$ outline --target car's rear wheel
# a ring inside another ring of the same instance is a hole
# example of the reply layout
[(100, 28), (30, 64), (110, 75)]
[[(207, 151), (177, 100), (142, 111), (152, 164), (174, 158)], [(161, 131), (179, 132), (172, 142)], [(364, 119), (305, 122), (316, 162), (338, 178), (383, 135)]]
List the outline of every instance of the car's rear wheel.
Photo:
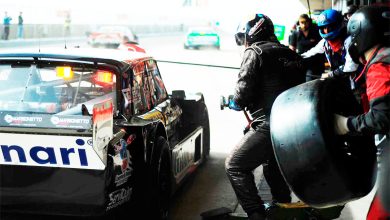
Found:
[(150, 210), (146, 214), (150, 217), (145, 219), (167, 219), (168, 215), (169, 203), (172, 190), (172, 176), (170, 158), (169, 148), (168, 143), (164, 137), (158, 136), (155, 141), (155, 146), (149, 171), (148, 188), (146, 192), (148, 198), (147, 199), (146, 204)]
[(210, 149), (210, 131), (209, 116), (207, 107), (205, 103), (204, 97), (202, 93), (196, 93), (196, 94), (201, 96), (200, 100), (198, 104), (198, 110), (200, 117), (200, 124), (203, 128), (203, 145), (202, 152), (203, 159), (207, 159), (208, 155), (209, 157)]
[(203, 159), (207, 159), (208, 155), (209, 157), (210, 149), (210, 132), (209, 117), (207, 108), (205, 105), (205, 111), (204, 109), (203, 117), (201, 123), (203, 127), (203, 150), (202, 148), (203, 154)]

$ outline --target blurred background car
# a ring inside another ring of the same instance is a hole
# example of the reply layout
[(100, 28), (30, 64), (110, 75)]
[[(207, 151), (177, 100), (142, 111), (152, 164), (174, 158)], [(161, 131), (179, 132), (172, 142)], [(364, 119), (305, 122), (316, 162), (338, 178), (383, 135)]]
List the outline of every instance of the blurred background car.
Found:
[(216, 49), (220, 49), (220, 37), (219, 35), (213, 28), (209, 27), (193, 27), (195, 28), (190, 28), (186, 35), (184, 44), (184, 48), (187, 49), (191, 48), (198, 49), (205, 46), (210, 47), (215, 47)]
[(96, 47), (117, 48), (121, 43), (125, 42), (129, 42), (138, 43), (138, 38), (128, 27), (124, 26), (101, 26), (97, 31), (89, 33), (88, 38), (88, 44), (92, 46), (92, 47)]
[(117, 48), (117, 49), (122, 50), (126, 50), (130, 51), (146, 53), (146, 50), (142, 47), (140, 46), (138, 41), (131, 40), (126, 36), (125, 36), (122, 42)]

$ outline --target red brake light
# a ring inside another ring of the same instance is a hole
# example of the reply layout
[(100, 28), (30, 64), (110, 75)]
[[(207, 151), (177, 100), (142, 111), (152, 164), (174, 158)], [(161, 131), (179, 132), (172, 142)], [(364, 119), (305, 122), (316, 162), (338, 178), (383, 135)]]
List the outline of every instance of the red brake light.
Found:
[(113, 83), (113, 73), (108, 71), (102, 70), (98, 70), (96, 73), (95, 78), (95, 82), (98, 84), (108, 85), (112, 85)]

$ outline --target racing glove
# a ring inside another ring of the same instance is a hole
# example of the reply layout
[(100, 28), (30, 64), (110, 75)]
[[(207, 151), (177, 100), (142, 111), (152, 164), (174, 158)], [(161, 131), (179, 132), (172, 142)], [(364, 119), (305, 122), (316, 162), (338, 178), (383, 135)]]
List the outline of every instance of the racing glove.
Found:
[(334, 129), (336, 134), (340, 135), (344, 135), (348, 133), (349, 131), (347, 124), (348, 118), (338, 114), (334, 114)]
[(236, 103), (233, 99), (229, 97), (229, 101), (228, 106), (229, 108), (234, 110), (236, 111), (240, 111), (242, 110)]

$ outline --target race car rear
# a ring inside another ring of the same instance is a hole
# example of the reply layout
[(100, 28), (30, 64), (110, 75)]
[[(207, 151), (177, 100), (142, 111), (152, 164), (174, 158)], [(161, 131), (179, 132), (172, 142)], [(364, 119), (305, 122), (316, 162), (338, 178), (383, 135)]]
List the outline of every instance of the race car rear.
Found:
[(113, 135), (113, 100), (115, 89), (115, 76), (110, 70), (93, 67), (83, 64), (56, 63), (56, 61), (38, 62), (23, 61), (21, 62), (0, 64), (0, 211), (63, 215), (99, 215), (128, 200), (132, 189), (124, 183), (121, 189), (107, 194), (108, 188), (112, 182), (113, 165), (107, 166), (107, 146)]
[[(0, 137), (2, 141), (1, 147), (2, 165), (0, 166), (1, 180), (1, 207), (2, 211), (31, 212), (50, 214), (61, 214), (82, 215), (103, 212), (106, 200), (104, 191), (105, 189), (105, 174), (104, 165), (92, 148), (89, 144), (92, 137), (85, 137), (75, 134), (65, 137), (56, 134), (44, 135), (45, 132), (23, 134), (15, 133), (15, 129), (2, 129), (2, 133)], [(24, 130), (29, 133), (29, 128)]]

